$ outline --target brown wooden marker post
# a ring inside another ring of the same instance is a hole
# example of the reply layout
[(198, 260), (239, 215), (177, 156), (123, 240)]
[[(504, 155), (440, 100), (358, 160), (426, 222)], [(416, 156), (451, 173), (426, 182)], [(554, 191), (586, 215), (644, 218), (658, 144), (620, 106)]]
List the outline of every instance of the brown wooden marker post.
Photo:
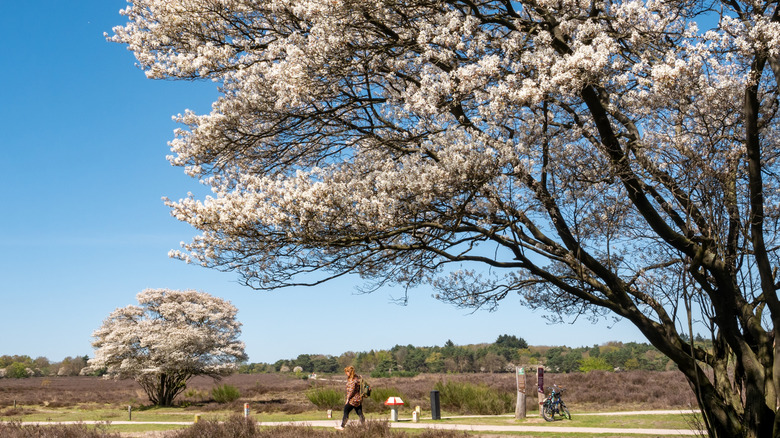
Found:
[(537, 389), (539, 408), (539, 412), (541, 416), (542, 410), (542, 406), (545, 398), (544, 391), (544, 367), (537, 367)]
[(516, 368), (517, 394), (517, 401), (515, 413), (515, 419), (522, 419), (526, 418), (526, 377), (525, 373), (524, 368)]

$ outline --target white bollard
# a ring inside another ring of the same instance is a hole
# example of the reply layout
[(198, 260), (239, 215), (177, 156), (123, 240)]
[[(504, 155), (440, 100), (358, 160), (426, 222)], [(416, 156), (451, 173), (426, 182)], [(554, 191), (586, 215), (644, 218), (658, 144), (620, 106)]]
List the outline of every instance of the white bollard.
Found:
[(415, 410), (413, 413), (413, 422), (416, 423), (419, 421), (419, 415), (417, 411)]
[(391, 410), (391, 421), (397, 422), (398, 420), (398, 411), (396, 407), (392, 407)]

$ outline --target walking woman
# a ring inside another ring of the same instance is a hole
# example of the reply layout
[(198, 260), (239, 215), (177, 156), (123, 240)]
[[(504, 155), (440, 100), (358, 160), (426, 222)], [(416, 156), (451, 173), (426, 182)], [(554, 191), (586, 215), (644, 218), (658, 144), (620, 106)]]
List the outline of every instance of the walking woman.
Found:
[(347, 423), (350, 412), (354, 409), (360, 419), (361, 423), (365, 421), (365, 418), (362, 411), (362, 397), (360, 389), (360, 376), (356, 374), (353, 366), (347, 366), (344, 370), (347, 377), (346, 390), (346, 402), (343, 411), (343, 416), (341, 425), (336, 427), (337, 430), (343, 430)]

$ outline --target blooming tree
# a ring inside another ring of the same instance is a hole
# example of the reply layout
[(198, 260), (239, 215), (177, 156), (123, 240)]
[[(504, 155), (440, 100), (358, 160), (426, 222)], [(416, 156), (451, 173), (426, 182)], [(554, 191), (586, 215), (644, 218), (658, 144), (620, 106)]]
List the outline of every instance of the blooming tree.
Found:
[[(212, 188), (214, 196), (167, 201), (174, 216), (203, 232), (174, 256), (209, 267), (237, 272), (250, 287), (265, 289), (320, 282), (346, 274), (359, 274), (372, 286), (433, 284), (442, 300), (461, 306), (492, 308), (511, 293), (556, 319), (617, 317), (628, 320), (678, 365), (697, 395), (710, 436), (780, 436), (777, 400), (780, 389), (778, 271), (780, 210), (778, 92), (780, 85), (780, 22), (776, 0), (517, 0), (128, 0), (127, 21), (108, 38), (128, 46), (150, 79), (215, 80), (222, 93), (209, 114), (184, 113), (176, 118), (183, 126), (171, 143), (170, 161)], [(707, 330), (713, 343), (695, 344), (693, 327)]]
[(139, 306), (132, 305), (116, 309), (93, 334), (92, 346), (96, 348), (95, 357), (89, 361), (90, 369), (105, 369), (108, 375), (122, 379), (133, 378), (140, 384), (153, 404), (170, 407), (176, 397), (184, 390), (189, 379), (198, 375), (206, 375), (216, 378), (233, 373), (238, 362), (245, 361), (244, 343), (238, 340), (241, 325), (236, 319), (237, 309), (228, 302), (205, 293), (191, 290), (182, 291), (163, 289), (147, 289), (137, 295)]

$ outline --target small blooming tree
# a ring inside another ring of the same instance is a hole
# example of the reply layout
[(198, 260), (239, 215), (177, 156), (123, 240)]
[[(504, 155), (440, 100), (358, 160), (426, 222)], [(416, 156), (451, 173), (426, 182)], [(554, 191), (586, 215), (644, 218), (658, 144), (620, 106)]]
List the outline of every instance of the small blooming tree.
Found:
[(117, 309), (109, 315), (100, 328), (93, 333), (94, 340), (92, 344), (96, 349), (95, 357), (89, 361), (91, 369), (106, 369), (107, 375), (122, 379), (132, 378), (138, 381), (154, 405), (170, 406), (192, 377), (202, 374), (216, 378), (233, 373), (238, 363), (246, 360), (243, 343), (238, 340), (241, 325), (236, 319), (237, 309), (228, 302), (205, 293), (191, 290), (182, 291), (163, 289), (147, 289), (137, 295), (139, 306), (132, 305)]
[[(212, 188), (214, 196), (168, 201), (174, 215), (202, 232), (174, 256), (217, 269), (237, 271), (249, 286), (264, 289), (319, 282), (356, 273), (374, 284), (433, 285), (441, 299), (460, 306), (492, 308), (512, 293), (531, 306), (546, 309), (552, 319), (619, 317), (629, 321), (678, 366), (697, 395), (706, 428), (713, 437), (780, 437), (780, 341), (780, 175), (780, 4), (775, 0), (240, 0), (129, 0), (127, 25), (115, 28), (111, 40), (128, 45), (150, 79), (214, 80), (223, 92), (208, 114), (185, 113), (177, 118), (184, 125), (171, 143), (171, 162)], [(708, 334), (712, 343), (694, 343), (694, 326)]]

